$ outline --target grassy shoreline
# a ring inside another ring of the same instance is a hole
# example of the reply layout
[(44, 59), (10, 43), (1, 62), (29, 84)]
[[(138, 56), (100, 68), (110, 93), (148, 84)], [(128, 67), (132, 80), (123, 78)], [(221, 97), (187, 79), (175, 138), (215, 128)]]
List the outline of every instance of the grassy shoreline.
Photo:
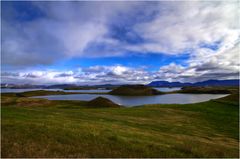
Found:
[[(239, 93), (239, 88), (237, 87), (187, 87), (183, 89), (175, 91), (167, 92), (159, 92), (155, 94), (151, 94), (152, 89), (146, 89), (141, 92), (140, 91), (140, 95), (142, 95), (142, 93), (149, 96), (158, 95), (170, 94), (179, 93), (184, 93), (189, 94), (187, 93), (196, 94), (204, 94), (202, 93), (209, 94), (234, 94)], [(109, 92), (71, 92), (57, 91), (37, 90), (36, 91), (32, 91), (16, 93), (1, 93), (1, 96), (6, 97), (6, 96), (11, 97), (28, 97), (37, 96), (54, 95), (58, 95), (77, 94), (102, 94), (115, 95), (119, 95)], [(130, 92), (128, 88), (125, 88), (126, 86), (119, 92), (121, 92), (120, 95), (129, 96), (136, 96), (136, 92), (134, 92), (134, 89), (129, 89), (131, 90)], [(137, 90), (138, 94), (139, 92), (139, 90)], [(128, 92), (127, 93), (127, 94), (124, 93)]]
[(51, 91), (41, 90), (37, 90), (35, 91), (29, 91), (25, 92), (13, 93), (15, 92), (11, 93), (13, 92), (9, 93), (1, 93), (1, 96), (6, 97), (4, 96), (13, 97), (25, 97), (40, 96), (55, 95), (61, 95), (76, 94), (108, 94), (104, 92), (72, 92), (56, 91)]
[(4, 157), (139, 157), (232, 157), (239, 158), (239, 94), (233, 94), (226, 97), (219, 99), (201, 103), (177, 105), (179, 104), (159, 104), (128, 108), (103, 108), (99, 109), (85, 107), (86, 102), (80, 101), (51, 101), (43, 99), (32, 99), (25, 97), (20, 97), (2, 96), (1, 105), (2, 117), (1, 156)]

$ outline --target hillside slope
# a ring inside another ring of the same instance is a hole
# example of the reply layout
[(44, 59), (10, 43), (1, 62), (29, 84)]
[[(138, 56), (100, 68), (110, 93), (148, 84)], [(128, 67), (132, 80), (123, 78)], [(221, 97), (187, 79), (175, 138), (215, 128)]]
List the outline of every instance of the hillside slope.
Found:
[(141, 85), (123, 85), (125, 86), (121, 86), (115, 89), (108, 93), (112, 95), (117, 95), (132, 96), (136, 96), (151, 95), (155, 95), (160, 94), (162, 93), (157, 90), (147, 86)]

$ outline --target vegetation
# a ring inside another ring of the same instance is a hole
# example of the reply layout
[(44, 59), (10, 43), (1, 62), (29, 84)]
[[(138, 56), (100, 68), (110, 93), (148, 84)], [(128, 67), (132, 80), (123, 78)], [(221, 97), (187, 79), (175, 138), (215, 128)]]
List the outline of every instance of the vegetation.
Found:
[(228, 94), (237, 93), (239, 91), (238, 87), (196, 87), (186, 86), (188, 87), (184, 87), (180, 90), (176, 92), (181, 93), (189, 93), (202, 94), (206, 93), (204, 94)]
[[(92, 157), (190, 157), (239, 157), (239, 95), (235, 94), (219, 99), (201, 103), (180, 105), (174, 104), (169, 105), (165, 104), (149, 105), (139, 107), (125, 108), (111, 108), (89, 109), (88, 102), (80, 101), (50, 101), (43, 99), (34, 99), (7, 94), (2, 96), (1, 105), (2, 124), (1, 131), (1, 156), (4, 157)], [(98, 107), (98, 101), (95, 106)]]
[(71, 92), (55, 91), (51, 91), (41, 90), (37, 90), (35, 91), (31, 91), (16, 93), (3, 93), (0, 95), (5, 96), (9, 96), (24, 97), (38, 96), (51, 95), (58, 95), (73, 94), (77, 94), (77, 92)]
[(97, 93), (91, 92), (72, 92), (56, 91), (51, 91), (39, 90), (35, 90), (37, 91), (32, 91), (17, 93), (1, 93), (1, 96), (8, 97), (29, 97), (38, 96), (53, 95), (60, 95), (75, 94), (107, 94), (103, 92), (95, 92)]
[(123, 85), (125, 86), (121, 86), (115, 89), (110, 92), (109, 93), (109, 94), (116, 95), (133, 96), (139, 96), (148, 95), (152, 95), (163, 94), (157, 90), (147, 86), (141, 85)]
[(116, 104), (110, 100), (106, 98), (100, 97), (98, 97), (94, 99), (88, 102), (87, 101), (87, 106), (92, 107), (96, 107), (100, 108), (107, 107), (120, 107), (120, 105)]

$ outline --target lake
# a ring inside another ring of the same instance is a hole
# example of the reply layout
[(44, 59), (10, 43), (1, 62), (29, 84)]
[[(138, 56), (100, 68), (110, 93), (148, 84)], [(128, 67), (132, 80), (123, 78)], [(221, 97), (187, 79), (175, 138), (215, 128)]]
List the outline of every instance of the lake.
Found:
[(87, 90), (63, 90), (61, 91), (68, 92), (73, 92), (86, 93), (84, 92), (89, 93), (107, 93), (111, 91), (112, 90), (100, 89), (91, 89)]
[(31, 97), (32, 98), (42, 98), (52, 100), (77, 100), (88, 101), (100, 96), (103, 97), (107, 98), (116, 103), (120, 105), (123, 105), (128, 107), (140, 105), (149, 104), (182, 104), (195, 103), (202, 102), (227, 96), (226, 94), (182, 94), (178, 93), (180, 94), (167, 94), (163, 95), (145, 96), (121, 96), (107, 95), (87, 94), (80, 94), (60, 95), (39, 96)]
[[(55, 89), (14, 89), (6, 88), (2, 88), (1, 91), (3, 93), (12, 93), (10, 92), (18, 93), (32, 91), (40, 90), (53, 91), (57, 91), (72, 92), (76, 92), (85, 93), (83, 92), (90, 93), (107, 93), (111, 91), (112, 90), (101, 89), (97, 89), (81, 90), (71, 90)], [(175, 87), (171, 88), (165, 87), (160, 87), (156, 88), (153, 88), (163, 92), (169, 92), (179, 90), (182, 88), (180, 87)]]
[(174, 91), (181, 90), (181, 87), (171, 87), (173, 88), (165, 87), (155, 87), (153, 88), (162, 92), (169, 92)]

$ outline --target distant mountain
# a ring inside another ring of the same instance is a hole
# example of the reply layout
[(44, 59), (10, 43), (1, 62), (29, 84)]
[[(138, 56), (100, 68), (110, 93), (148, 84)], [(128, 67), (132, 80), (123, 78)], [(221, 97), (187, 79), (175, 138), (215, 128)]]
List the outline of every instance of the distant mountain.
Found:
[(148, 84), (148, 86), (155, 87), (176, 87), (193, 86), (239, 86), (239, 79), (235, 79), (231, 80), (209, 80), (201, 82), (191, 83), (172, 82), (164, 81), (154, 81)]
[(196, 86), (238, 86), (239, 84), (239, 79), (235, 79), (233, 80), (209, 80), (201, 82), (194, 83), (193, 85)]
[(177, 87), (190, 86), (191, 84), (192, 83), (187, 83), (175, 82), (161, 81), (154, 81), (150, 83), (149, 82), (148, 86), (155, 87)]
[[(99, 85), (91, 85), (93, 86), (86, 85), (82, 85), (82, 86), (74, 84), (66, 84), (46, 85), (41, 85), (21, 84), (12, 84), (2, 83), (1, 86), (1, 88), (23, 89), (30, 89), (28, 88), (35, 89), (78, 89), (112, 89), (121, 86), (120, 84), (118, 85), (107, 84)], [(156, 87), (176, 87), (195, 86), (239, 86), (239, 79), (234, 79), (232, 80), (209, 80), (200, 82), (192, 83), (171, 82), (165, 81), (154, 81), (148, 84), (147, 85), (147, 86)]]

